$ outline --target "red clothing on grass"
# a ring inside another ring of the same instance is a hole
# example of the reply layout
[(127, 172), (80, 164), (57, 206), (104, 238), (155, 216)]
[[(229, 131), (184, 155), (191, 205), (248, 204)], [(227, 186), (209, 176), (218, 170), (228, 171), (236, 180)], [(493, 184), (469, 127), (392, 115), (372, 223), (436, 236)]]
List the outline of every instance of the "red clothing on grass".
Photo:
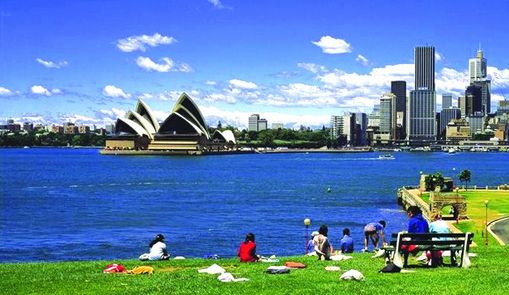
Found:
[(256, 253), (256, 244), (251, 241), (247, 241), (249, 242), (245, 242), (241, 243), (238, 251), (238, 255), (240, 259), (241, 262), (253, 262), (258, 260), (258, 259), (255, 253)]

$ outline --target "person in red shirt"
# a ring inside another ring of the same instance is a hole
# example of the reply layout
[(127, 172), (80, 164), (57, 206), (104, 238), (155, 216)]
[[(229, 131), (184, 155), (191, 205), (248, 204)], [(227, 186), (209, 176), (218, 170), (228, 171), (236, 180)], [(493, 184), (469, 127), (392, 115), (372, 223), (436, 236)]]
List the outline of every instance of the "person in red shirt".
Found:
[(256, 254), (256, 252), (255, 235), (252, 233), (248, 233), (246, 236), (245, 241), (241, 243), (238, 251), (238, 255), (240, 259), (241, 262), (255, 262), (259, 260), (259, 258)]

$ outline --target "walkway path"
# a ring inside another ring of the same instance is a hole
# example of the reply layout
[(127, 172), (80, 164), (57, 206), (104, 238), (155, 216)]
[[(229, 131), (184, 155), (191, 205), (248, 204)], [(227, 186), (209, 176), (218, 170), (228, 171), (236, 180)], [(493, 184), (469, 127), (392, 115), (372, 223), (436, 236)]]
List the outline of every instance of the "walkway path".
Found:
[(509, 245), (509, 217), (507, 217), (496, 221), (489, 225), (488, 229), (497, 237), (498, 237), (499, 242), (502, 241), (505, 245)]

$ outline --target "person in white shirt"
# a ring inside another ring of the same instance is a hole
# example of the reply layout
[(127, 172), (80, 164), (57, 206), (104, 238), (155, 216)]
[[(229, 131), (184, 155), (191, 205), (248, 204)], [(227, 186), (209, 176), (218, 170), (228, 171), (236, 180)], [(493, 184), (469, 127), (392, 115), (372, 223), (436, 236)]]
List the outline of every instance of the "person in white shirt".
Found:
[(166, 244), (164, 242), (165, 237), (161, 234), (159, 234), (155, 236), (155, 237), (150, 243), (149, 245), (150, 249), (150, 253), (146, 253), (141, 255), (139, 258), (141, 260), (167, 260), (169, 259), (169, 255), (166, 248)]

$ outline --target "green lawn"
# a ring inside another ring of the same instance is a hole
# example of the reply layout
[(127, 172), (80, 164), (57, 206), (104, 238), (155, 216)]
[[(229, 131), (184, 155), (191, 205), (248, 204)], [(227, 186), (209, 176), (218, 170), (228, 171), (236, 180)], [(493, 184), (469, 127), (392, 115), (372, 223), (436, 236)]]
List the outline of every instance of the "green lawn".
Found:
[[(313, 257), (290, 257), (282, 259), (279, 265), (288, 260), (303, 262), (309, 266), (305, 269), (292, 270), (290, 274), (276, 275), (265, 274), (265, 270), (270, 264), (262, 263), (242, 264), (236, 259), (208, 260), (202, 259), (174, 260), (158, 262), (118, 261), (129, 268), (140, 265), (152, 265), (155, 269), (154, 275), (127, 275), (103, 274), (102, 270), (110, 261), (40, 263), (0, 264), (0, 292), (7, 294), (174, 294), (311, 294), (319, 292), (321, 294), (480, 294), (509, 294), (509, 288), (507, 270), (507, 257), (509, 257), (509, 247), (491, 246), (487, 248), (483, 246), (471, 249), (479, 256), (471, 259), (472, 267), (468, 269), (452, 267), (442, 267), (435, 269), (418, 267), (410, 269), (415, 273), (385, 274), (377, 273), (384, 265), (383, 259), (372, 259), (370, 254), (354, 253), (354, 258), (343, 262), (318, 261)], [(214, 263), (219, 264), (237, 277), (247, 277), (251, 281), (235, 283), (222, 283), (217, 280), (215, 275), (199, 274), (197, 269), (209, 266)], [(339, 280), (339, 276), (348, 269), (357, 269), (365, 275), (366, 279), (360, 282)], [(341, 267), (341, 272), (328, 272), (323, 269), (328, 265), (337, 265)]]

